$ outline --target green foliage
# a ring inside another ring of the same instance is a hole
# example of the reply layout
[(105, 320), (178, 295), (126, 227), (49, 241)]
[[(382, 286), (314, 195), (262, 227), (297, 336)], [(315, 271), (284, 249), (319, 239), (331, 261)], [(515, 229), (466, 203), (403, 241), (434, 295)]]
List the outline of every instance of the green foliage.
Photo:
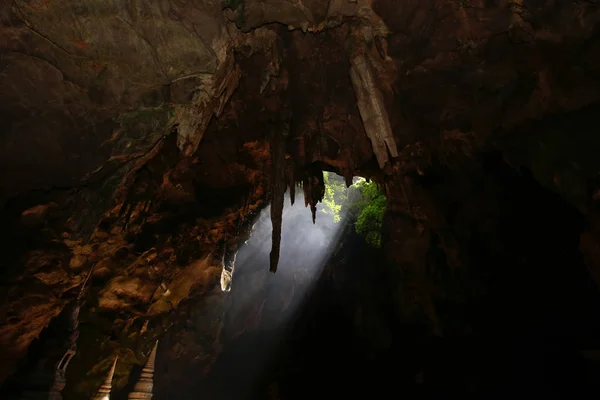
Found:
[(363, 180), (355, 184), (361, 192), (362, 200), (356, 203), (355, 208), (358, 215), (355, 225), (356, 232), (362, 235), (368, 243), (375, 247), (381, 247), (381, 232), (387, 201), (385, 195), (377, 185), (373, 182), (367, 182)]
[(325, 171), (323, 174), (325, 186), (325, 194), (322, 201), (323, 205), (322, 212), (332, 216), (335, 223), (341, 222), (341, 218), (340, 214), (342, 210), (342, 206), (347, 202), (347, 192), (343, 178)]
[(341, 214), (348, 213), (356, 219), (355, 226), (356, 232), (363, 236), (368, 243), (375, 247), (381, 247), (381, 232), (384, 216), (386, 209), (387, 200), (381, 189), (373, 182), (368, 182), (361, 178), (348, 189), (346, 188), (344, 179), (332, 173), (324, 172), (325, 194), (322, 203), (323, 203), (322, 212), (333, 217), (334, 222), (337, 223), (341, 221)]

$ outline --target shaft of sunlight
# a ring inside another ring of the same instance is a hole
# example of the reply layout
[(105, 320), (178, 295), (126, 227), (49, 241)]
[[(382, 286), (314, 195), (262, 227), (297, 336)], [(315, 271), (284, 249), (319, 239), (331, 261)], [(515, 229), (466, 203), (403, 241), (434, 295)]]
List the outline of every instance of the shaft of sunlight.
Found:
[[(310, 211), (300, 205), (304, 203), (301, 191), (295, 206), (289, 206), (289, 196), (287, 192), (283, 214), (280, 266), (276, 274), (268, 274), (268, 270), (271, 245), (270, 207), (265, 208), (259, 215), (252, 233), (247, 243), (240, 248), (235, 263), (235, 274), (232, 278), (231, 293), (234, 298), (243, 294), (246, 302), (279, 302), (284, 301), (278, 311), (294, 311), (320, 275), (327, 260), (336, 247), (346, 218), (337, 223), (328, 215), (319, 212), (316, 224), (312, 223)], [(244, 278), (252, 275), (260, 276), (262, 285), (247, 285)], [(275, 317), (272, 324), (268, 324), (263, 328), (271, 329), (284, 322)], [(269, 316), (263, 314), (263, 318)]]
[[(226, 344), (215, 375), (220, 383), (214, 389), (227, 398), (245, 399), (276, 352), (287, 331), (319, 278), (328, 259), (336, 249), (346, 221), (345, 215), (341, 215), (340, 221), (336, 223), (333, 217), (322, 212), (318, 215), (316, 224), (312, 224), (311, 211), (302, 206), (303, 198), (297, 199), (295, 206), (290, 206), (289, 192), (286, 194), (283, 216), (280, 263), (276, 274), (269, 273), (269, 255), (271, 243), (270, 207), (263, 209), (257, 220), (249, 240), (241, 246), (236, 258), (234, 267), (227, 265), (226, 269), (233, 272), (224, 277), (230, 281), (221, 284), (226, 298), (224, 332)], [(236, 380), (236, 386), (227, 385), (228, 377)]]

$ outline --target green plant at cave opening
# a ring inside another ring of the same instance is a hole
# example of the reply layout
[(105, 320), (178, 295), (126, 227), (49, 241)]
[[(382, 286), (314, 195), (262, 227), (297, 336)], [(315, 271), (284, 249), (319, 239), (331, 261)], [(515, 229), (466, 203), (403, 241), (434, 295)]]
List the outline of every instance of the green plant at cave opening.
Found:
[(367, 181), (363, 178), (359, 178), (347, 189), (343, 178), (332, 173), (324, 172), (325, 194), (322, 201), (323, 205), (321, 209), (322, 212), (332, 217), (335, 223), (341, 222), (341, 215), (347, 214), (354, 220), (355, 231), (364, 237), (367, 243), (377, 248), (381, 247), (381, 233), (387, 201), (385, 195), (379, 186), (375, 183), (371, 181)]
[(325, 187), (325, 194), (322, 201), (323, 205), (322, 212), (331, 216), (336, 224), (341, 221), (341, 216), (342, 206), (347, 203), (348, 199), (347, 192), (343, 178), (325, 171), (323, 174)]
[(355, 228), (356, 232), (362, 235), (369, 244), (377, 248), (381, 247), (381, 243), (383, 220), (386, 209), (387, 200), (385, 195), (379, 186), (373, 182), (368, 182), (365, 180), (361, 180), (355, 184), (361, 194), (362, 199), (357, 202), (354, 206), (357, 217), (355, 224)]

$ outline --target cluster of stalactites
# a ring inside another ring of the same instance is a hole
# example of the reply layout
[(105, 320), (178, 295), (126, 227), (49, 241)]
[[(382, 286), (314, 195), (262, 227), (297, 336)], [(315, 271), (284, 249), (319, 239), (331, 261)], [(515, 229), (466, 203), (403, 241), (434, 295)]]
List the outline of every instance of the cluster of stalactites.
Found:
[[(370, 56), (365, 44), (361, 42), (349, 52), (351, 82), (357, 98), (357, 105), (367, 135), (371, 142), (373, 150), (379, 165), (382, 170), (391, 163), (391, 159), (396, 158), (398, 153), (389, 118), (384, 102), (383, 94), (379, 86), (376, 72), (378, 68), (372, 63), (376, 62)], [(289, 131), (284, 130), (280, 132), (271, 131), (270, 143), (272, 166), (271, 206), (272, 236), (272, 247), (270, 255), (270, 272), (276, 272), (279, 260), (282, 223), (285, 190), (289, 187), (292, 206), (294, 204), (296, 180), (293, 161), (290, 156), (285, 154), (285, 139)], [(323, 174), (322, 170), (309, 167), (302, 180), (306, 208), (310, 205), (313, 223), (316, 223), (317, 203), (323, 200), (325, 192)], [(380, 57), (384, 60), (388, 58), (381, 44), (381, 39), (378, 35), (376, 42)], [(349, 169), (343, 173), (347, 187), (351, 187), (353, 172)], [(381, 33), (385, 33), (388, 29), (382, 29)]]
[(313, 225), (316, 221), (316, 207), (317, 203), (322, 201), (325, 193), (325, 187), (323, 173), (321, 169), (312, 171), (305, 176), (303, 182), (303, 191), (304, 193), (305, 207), (307, 207), (310, 205), (312, 216)]
[[(270, 272), (276, 273), (280, 255), (281, 234), (285, 192), (289, 187), (291, 204), (292, 206), (295, 200), (296, 178), (294, 164), (290, 155), (285, 153), (285, 136), (274, 134), (271, 138), (271, 147), (272, 169), (271, 174), (272, 178), (271, 193), (271, 205), (270, 212), (272, 227), (272, 246), (270, 254)], [(316, 207), (318, 202), (322, 201), (325, 193), (324, 179), (322, 170), (318, 168), (311, 168), (306, 172), (302, 182), (305, 202), (305, 206), (310, 205), (313, 223), (316, 223)]]

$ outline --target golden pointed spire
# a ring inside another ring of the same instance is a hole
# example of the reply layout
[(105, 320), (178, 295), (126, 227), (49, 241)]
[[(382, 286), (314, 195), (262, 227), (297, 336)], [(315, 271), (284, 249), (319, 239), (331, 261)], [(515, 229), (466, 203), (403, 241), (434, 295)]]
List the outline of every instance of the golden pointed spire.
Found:
[(116, 366), (118, 358), (118, 356), (116, 356), (103, 384), (100, 387), (98, 391), (92, 398), (92, 400), (109, 400), (112, 387), (112, 381)]
[(129, 394), (128, 399), (131, 400), (148, 400), (152, 399), (153, 393), (153, 379), (158, 341), (157, 341), (151, 352), (141, 373), (140, 379), (138, 381), (135, 385), (133, 391)]

